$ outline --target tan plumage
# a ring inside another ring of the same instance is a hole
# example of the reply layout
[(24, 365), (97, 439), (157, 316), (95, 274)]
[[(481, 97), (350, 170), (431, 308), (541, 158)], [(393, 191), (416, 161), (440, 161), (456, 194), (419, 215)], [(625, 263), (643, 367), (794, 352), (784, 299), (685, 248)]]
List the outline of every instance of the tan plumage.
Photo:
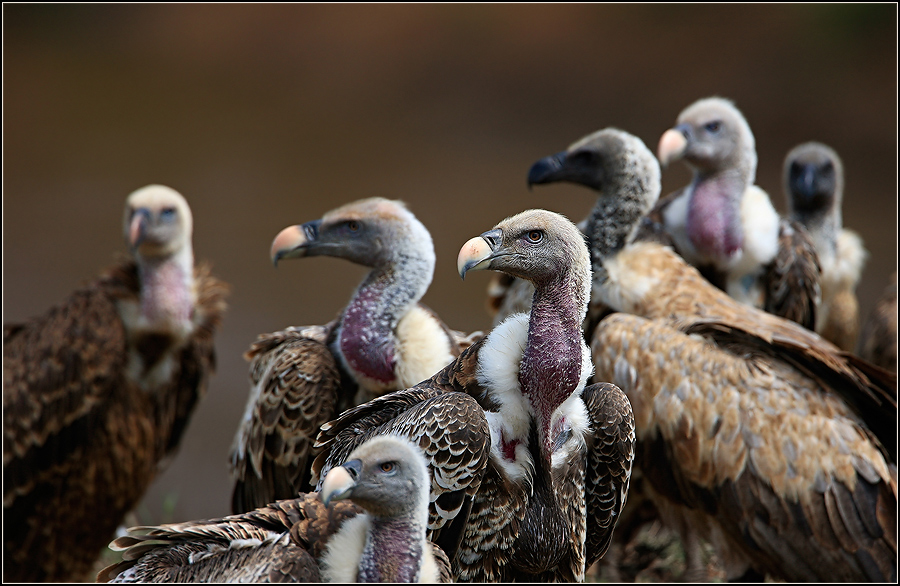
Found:
[[(583, 580), (586, 567), (604, 555), (627, 494), (633, 450), (633, 426), (630, 405), (617, 387), (606, 383), (584, 386), (592, 370), (581, 331), (590, 283), (589, 258), (581, 236), (571, 222), (551, 212), (532, 210), (502, 221), (496, 228), (466, 242), (458, 260), (461, 276), (469, 270), (491, 268), (535, 283), (531, 315), (515, 314), (466, 350), (440, 373), (411, 389), (387, 395), (349, 411), (324, 427), (317, 442), (326, 448), (316, 461), (317, 471), (342, 462), (345, 452), (363, 437), (390, 432), (417, 438), (438, 478), (472, 478), (470, 456), (445, 458), (437, 454), (448, 444), (447, 431), (467, 420), (426, 409), (433, 397), (472, 396), (490, 427), (490, 456), (476, 491), (469, 490), (460, 506), (458, 498), (448, 501), (461, 511), (441, 529), (440, 540), (458, 539), (458, 547), (446, 547), (457, 581)], [(448, 496), (446, 479), (432, 485), (432, 498), (439, 506)], [(471, 442), (449, 441), (450, 452), (469, 446)], [(432, 511), (432, 523), (444, 520)]]
[(897, 345), (898, 341), (897, 326), (897, 275), (896, 270), (892, 275), (891, 282), (886, 288), (864, 324), (859, 340), (859, 355), (869, 361), (896, 374), (897, 370)]
[(450, 582), (449, 561), (440, 548), (424, 539), (429, 478), (426, 463), (414, 445), (398, 437), (384, 436), (364, 443), (349, 456), (354, 460), (330, 473), (321, 493), (309, 493), (294, 499), (282, 500), (244, 514), (215, 519), (150, 527), (133, 527), (109, 546), (122, 553), (123, 560), (102, 570), (97, 577), (102, 582), (348, 582), (365, 581), (392, 582)]
[(207, 267), (194, 268), (191, 247), (191, 213), (183, 197), (167, 187), (149, 186), (130, 195), (125, 210), (125, 234), (136, 260), (123, 260), (43, 315), (23, 324), (4, 327), (4, 579), (14, 581), (82, 580), (126, 513), (135, 506), (157, 473), (160, 461), (175, 451), (198, 400), (202, 397), (215, 362), (213, 336), (224, 313), (226, 286), (210, 275)]
[(451, 361), (472, 340), (448, 328), (433, 311), (419, 303), (432, 279), (435, 257), (429, 232), (401, 202), (374, 197), (347, 204), (327, 213), (322, 219), (282, 230), (273, 243), (272, 260), (317, 255), (335, 256), (373, 268), (339, 317), (324, 326), (293, 328), (261, 336), (249, 349), (251, 394), (230, 456), (235, 482), (232, 512), (243, 512), (312, 488), (309, 482), (314, 440), (320, 426), (346, 409), (393, 390), (407, 388), (427, 378)]
[(841, 211), (844, 181), (842, 161), (834, 150), (822, 143), (808, 142), (797, 146), (787, 154), (784, 165), (784, 184), (790, 219), (804, 226), (815, 245), (821, 266), (821, 281), (822, 299), (817, 308), (815, 331), (844, 350), (853, 351), (856, 347), (859, 325), (859, 312), (856, 290), (868, 254), (858, 234), (843, 227)]
[(754, 185), (757, 160), (754, 136), (741, 112), (728, 100), (713, 97), (699, 100), (681, 112), (676, 126), (664, 133), (660, 140), (658, 154), (663, 167), (681, 158), (692, 168), (694, 175), (691, 184), (661, 199), (653, 210), (647, 213), (642, 230), (642, 239), (665, 237), (675, 250), (714, 284), (738, 300), (813, 329), (816, 322), (816, 309), (821, 300), (821, 270), (814, 244), (803, 226), (794, 221), (779, 217), (765, 191)]
[[(636, 461), (643, 473), (645, 489), (667, 524), (697, 532), (715, 546), (732, 579), (750, 570), (788, 580), (896, 580), (896, 380), (794, 323), (740, 303), (713, 286), (667, 246), (651, 241), (634, 241), (635, 229), (659, 196), (658, 183), (645, 180), (644, 185), (623, 186), (614, 182), (603, 190), (588, 227), (594, 260), (594, 295), (617, 312), (603, 319), (592, 334), (592, 352), (597, 378), (618, 384), (632, 401), (638, 442)], [(601, 156), (643, 161), (630, 167), (652, 169), (653, 157), (636, 139), (620, 136), (620, 146), (630, 154), (599, 152)]]

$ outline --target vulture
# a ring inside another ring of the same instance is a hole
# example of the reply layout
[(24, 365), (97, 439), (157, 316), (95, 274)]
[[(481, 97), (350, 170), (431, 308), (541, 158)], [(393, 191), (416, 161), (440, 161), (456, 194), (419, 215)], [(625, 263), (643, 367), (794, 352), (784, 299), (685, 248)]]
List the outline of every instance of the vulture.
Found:
[(879, 299), (864, 325), (859, 340), (859, 355), (869, 361), (896, 374), (897, 370), (897, 271), (892, 274), (892, 280)]
[[(723, 98), (713, 97), (699, 100), (682, 111), (675, 127), (665, 132), (659, 141), (658, 156), (663, 167), (677, 160), (683, 159), (695, 173), (689, 185), (665, 197), (646, 217), (642, 230), (658, 238), (669, 239), (674, 249), (689, 263), (697, 267), (706, 278), (735, 299), (814, 329), (816, 321), (816, 309), (821, 299), (819, 259), (810, 236), (800, 224), (779, 216), (765, 191), (754, 185), (757, 161), (754, 136), (745, 118), (732, 102)], [(583, 182), (578, 176), (572, 181)]]
[(192, 214), (183, 196), (168, 187), (150, 184), (127, 197), (124, 215), (124, 235), (134, 260), (123, 259), (44, 314), (19, 325), (5, 325), (3, 374), (4, 580), (40, 582), (84, 580), (121, 521), (138, 502), (157, 473), (162, 460), (176, 451), (196, 404), (204, 394), (215, 363), (213, 336), (224, 314), (227, 285), (210, 275), (209, 266), (195, 266), (192, 249)]
[(651, 152), (635, 136), (610, 128), (589, 140), (591, 156), (560, 157), (558, 176), (584, 177), (597, 172), (599, 197), (586, 226), (593, 257), (593, 297), (613, 310), (591, 331), (591, 349), (596, 379), (610, 381), (625, 392), (633, 406), (637, 439), (635, 465), (642, 473), (644, 489), (669, 527), (695, 532), (714, 545), (730, 579), (768, 574), (787, 581), (896, 581), (897, 476), (896, 469), (896, 377), (846, 352), (799, 325), (733, 299), (713, 285), (666, 244), (638, 237), (642, 219), (659, 199), (659, 167)]
[(279, 260), (323, 255), (341, 258), (371, 268), (338, 318), (323, 326), (295, 327), (260, 336), (248, 352), (251, 388), (244, 414), (234, 440), (230, 460), (234, 486), (231, 512), (245, 512), (310, 489), (310, 468), (313, 444), (320, 425), (347, 409), (390, 391), (408, 388), (429, 377), (449, 363), (469, 341), (458, 332), (450, 330), (431, 310), (419, 302), (433, 278), (435, 255), (431, 235), (402, 202), (377, 197), (352, 202), (326, 213), (321, 219), (283, 229), (272, 242), (271, 257), (276, 266)]
[(859, 308), (855, 291), (868, 255), (858, 234), (842, 227), (843, 169), (841, 160), (832, 148), (817, 142), (807, 142), (792, 149), (785, 158), (783, 176), (789, 219), (803, 226), (809, 234), (815, 246), (821, 267), (821, 301), (816, 310), (815, 331), (844, 350), (855, 351), (859, 326)]
[[(436, 505), (429, 522), (439, 527), (457, 581), (584, 581), (585, 569), (604, 554), (627, 496), (634, 448), (634, 424), (630, 403), (616, 386), (606, 383), (586, 385), (593, 369), (581, 328), (591, 288), (590, 256), (580, 231), (563, 216), (543, 210), (529, 210), (500, 222), (496, 227), (466, 242), (459, 253), (458, 267), (461, 277), (474, 270), (500, 271), (531, 282), (535, 287), (530, 314), (514, 314), (464, 351), (453, 363), (414, 388), (386, 395), (348, 411), (322, 427), (316, 444), (323, 447), (312, 468), (318, 475), (343, 462), (354, 445), (372, 435), (397, 432), (417, 440), (427, 456), (448, 443), (437, 411), (424, 416), (410, 412), (418, 395), (463, 393), (476, 400), (489, 425), (489, 455), (479, 488), (461, 501), (446, 491), (444, 476), (458, 477), (457, 468), (469, 466), (470, 451), (449, 441), (450, 458), (430, 457), (434, 478), (431, 499)], [(460, 511), (448, 516), (444, 500)]]
[(401, 437), (386, 435), (373, 438), (356, 448), (342, 467), (331, 468), (319, 493), (309, 493), (293, 499), (280, 500), (247, 513), (216, 519), (129, 529), (128, 534), (113, 541), (109, 548), (122, 552), (123, 561), (101, 570), (96, 579), (102, 582), (352, 582), (451, 582), (449, 562), (443, 551), (425, 538), (430, 484), (426, 460), (416, 445)]

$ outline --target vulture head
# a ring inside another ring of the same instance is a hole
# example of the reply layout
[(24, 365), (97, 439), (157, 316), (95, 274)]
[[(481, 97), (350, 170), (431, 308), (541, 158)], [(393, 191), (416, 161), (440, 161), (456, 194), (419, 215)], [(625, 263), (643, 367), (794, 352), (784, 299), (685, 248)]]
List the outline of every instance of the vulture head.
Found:
[(754, 136), (745, 118), (731, 101), (716, 96), (699, 100), (683, 110), (678, 117), (676, 126), (666, 131), (660, 139), (658, 150), (659, 161), (664, 167), (676, 160), (682, 159), (702, 176), (713, 175), (723, 171), (737, 171), (748, 184), (754, 182), (757, 162)]
[(314, 256), (329, 256), (342, 258), (354, 263), (374, 268), (395, 264), (410, 255), (430, 262), (432, 274), (435, 257), (432, 240), (428, 231), (405, 206), (402, 202), (378, 198), (369, 198), (350, 203), (328, 212), (320, 219), (285, 228), (274, 239), (271, 249), (271, 260), (277, 265), (278, 260)]
[(432, 545), (426, 541), (429, 493), (431, 482), (426, 462), (421, 450), (407, 439), (392, 434), (374, 437), (355, 449), (342, 466), (331, 469), (324, 478), (319, 495), (325, 505), (340, 499), (349, 499), (369, 513), (346, 522), (340, 533), (331, 539), (323, 560), (324, 576), (330, 580), (369, 582), (433, 581), (437, 579)]
[(137, 257), (145, 259), (164, 259), (185, 251), (191, 252), (192, 222), (191, 211), (185, 199), (176, 191), (168, 187), (160, 185), (149, 185), (131, 193), (127, 199), (124, 214), (124, 235), (130, 249)]
[(784, 165), (784, 185), (790, 215), (802, 221), (808, 218), (829, 213), (833, 210), (840, 210), (843, 190), (843, 172), (841, 160), (832, 148), (817, 142), (809, 142), (797, 146), (788, 153)]

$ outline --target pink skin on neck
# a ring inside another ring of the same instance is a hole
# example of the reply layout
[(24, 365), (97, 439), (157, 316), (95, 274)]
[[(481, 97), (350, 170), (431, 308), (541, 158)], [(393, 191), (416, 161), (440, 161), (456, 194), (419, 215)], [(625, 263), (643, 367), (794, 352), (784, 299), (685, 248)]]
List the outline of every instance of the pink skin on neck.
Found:
[(744, 188), (728, 178), (723, 177), (716, 179), (708, 179), (697, 183), (694, 187), (688, 207), (686, 226), (687, 235), (700, 256), (718, 263), (726, 263), (743, 246), (743, 236), (741, 228), (739, 204), (740, 197), (734, 197), (734, 189), (740, 189), (741, 194)]
[(141, 272), (142, 294), (141, 315), (150, 325), (186, 324), (192, 320), (193, 303), (187, 277), (183, 268), (175, 262), (170, 260), (159, 264), (143, 263)]

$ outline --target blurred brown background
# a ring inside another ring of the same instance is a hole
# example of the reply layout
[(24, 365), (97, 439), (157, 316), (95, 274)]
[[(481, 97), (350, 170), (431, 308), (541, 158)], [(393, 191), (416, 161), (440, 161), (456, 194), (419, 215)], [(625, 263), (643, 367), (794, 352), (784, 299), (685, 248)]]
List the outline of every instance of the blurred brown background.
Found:
[[(43, 312), (124, 250), (120, 224), (125, 196), (147, 183), (164, 183), (186, 195), (195, 215), (195, 257), (213, 262), (215, 273), (233, 285), (229, 311), (217, 342), (219, 369), (174, 462), (152, 487), (138, 513), (140, 522), (184, 520), (228, 514), (231, 484), (225, 462), (248, 392), (246, 364), (241, 355), (258, 334), (293, 325), (325, 323), (337, 314), (362, 276), (363, 269), (332, 258), (290, 261), (273, 270), (267, 254), (274, 235), (285, 226), (314, 219), (346, 201), (374, 195), (403, 199), (432, 232), (439, 261), (426, 301), (453, 327), (466, 331), (490, 327), (484, 304), (487, 274), (461, 282), (454, 267), (459, 246), (506, 216), (531, 207), (548, 207), (579, 221), (594, 203), (587, 189), (563, 185), (526, 190), (526, 173), (532, 162), (597, 129), (614, 125), (640, 136), (652, 149), (683, 107), (701, 97), (720, 95), (734, 99), (755, 132), (759, 156), (757, 183), (768, 190), (777, 208), (784, 210), (780, 176), (783, 156), (800, 141), (817, 140), (830, 144), (843, 158), (846, 175), (844, 225), (860, 232), (871, 255), (858, 293), (866, 316), (897, 263), (897, 5), (261, 5), (3, 5), (4, 48), (3, 319), (9, 323)], [(664, 173), (664, 193), (686, 184), (689, 172), (680, 164)]]

